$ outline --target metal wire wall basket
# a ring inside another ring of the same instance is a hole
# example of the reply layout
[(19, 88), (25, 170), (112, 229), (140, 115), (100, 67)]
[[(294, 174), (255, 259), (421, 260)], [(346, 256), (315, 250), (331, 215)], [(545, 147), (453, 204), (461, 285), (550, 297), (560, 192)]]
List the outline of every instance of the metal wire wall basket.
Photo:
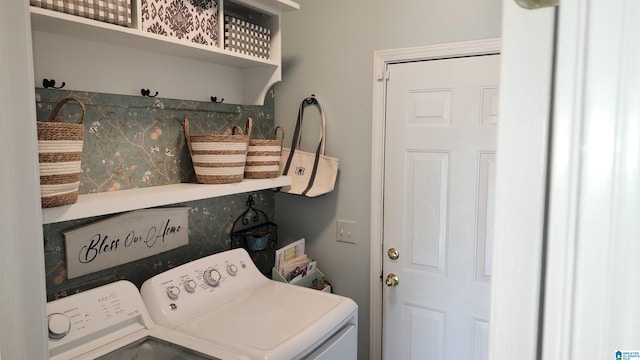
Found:
[(275, 263), (275, 250), (277, 243), (277, 225), (269, 220), (267, 215), (261, 210), (254, 208), (255, 202), (251, 194), (247, 201), (248, 209), (245, 211), (235, 220), (231, 231), (230, 248), (245, 248), (254, 262), (256, 266), (265, 276), (270, 277), (272, 269)]

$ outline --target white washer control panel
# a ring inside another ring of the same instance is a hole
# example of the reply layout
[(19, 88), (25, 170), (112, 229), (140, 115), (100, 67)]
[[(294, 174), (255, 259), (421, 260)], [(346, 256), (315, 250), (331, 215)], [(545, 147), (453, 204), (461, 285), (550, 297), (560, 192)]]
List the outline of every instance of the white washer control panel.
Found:
[(133, 323), (139, 324), (139, 328), (145, 328), (152, 323), (136, 286), (129, 281), (119, 281), (46, 303), (50, 356), (54, 356), (67, 347), (64, 345), (74, 341), (81, 342), (86, 339), (93, 341), (102, 337), (107, 337), (119, 329), (129, 326)]
[[(242, 294), (248, 294), (251, 288), (269, 281), (255, 266), (248, 253), (243, 249), (234, 249), (204, 257), (166, 271), (151, 278), (143, 284), (140, 292), (153, 321), (161, 325), (172, 328), (184, 321)], [(173, 288), (187, 290), (174, 297)]]

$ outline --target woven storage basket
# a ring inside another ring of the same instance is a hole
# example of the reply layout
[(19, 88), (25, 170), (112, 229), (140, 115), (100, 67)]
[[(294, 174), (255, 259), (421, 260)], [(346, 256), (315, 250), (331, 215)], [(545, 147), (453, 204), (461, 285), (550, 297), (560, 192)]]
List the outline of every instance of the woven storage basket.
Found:
[(30, 5), (42, 8), (79, 16), (86, 18), (128, 27), (131, 27), (132, 15), (131, 0), (30, 0)]
[(243, 181), (247, 152), (247, 148), (252, 126), (252, 119), (248, 117), (245, 132), (237, 125), (233, 127), (231, 135), (191, 135), (189, 128), (189, 118), (184, 118), (184, 129), (196, 176), (198, 182), (204, 184), (223, 184), (239, 182)]
[[(279, 168), (282, 149), (282, 145), (285, 135), (284, 128), (277, 126), (274, 131), (274, 140), (260, 139), (250, 139), (248, 149), (245, 171), (245, 178), (250, 179), (260, 179), (273, 178), (279, 176)], [(277, 139), (278, 130), (281, 130), (281, 138)]]
[[(67, 97), (58, 103), (50, 115), (47, 122), (37, 122), (40, 183), (42, 208), (56, 207), (76, 203), (78, 196), (78, 189), (80, 181), (81, 163), (84, 135), (84, 122), (86, 111), (84, 104), (79, 100), (73, 97)], [(82, 108), (82, 116), (79, 124), (73, 124), (56, 122), (56, 117), (61, 108), (70, 101), (76, 102)]]

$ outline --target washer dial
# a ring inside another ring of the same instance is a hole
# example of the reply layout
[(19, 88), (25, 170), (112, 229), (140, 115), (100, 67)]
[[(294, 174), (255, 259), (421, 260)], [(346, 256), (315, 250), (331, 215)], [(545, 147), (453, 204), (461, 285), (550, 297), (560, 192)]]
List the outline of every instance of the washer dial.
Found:
[(61, 339), (69, 333), (71, 325), (69, 318), (65, 315), (60, 313), (53, 313), (48, 316), (48, 328), (49, 338), (54, 339)]
[(236, 265), (234, 264), (229, 264), (227, 267), (227, 271), (229, 275), (234, 276), (237, 274), (238, 269)]
[(167, 295), (170, 299), (174, 300), (178, 299), (180, 293), (180, 289), (176, 286), (169, 286), (166, 290)]
[(219, 271), (215, 269), (207, 269), (203, 274), (203, 278), (206, 284), (212, 287), (214, 287), (218, 286), (221, 278), (221, 275)]
[(183, 285), (185, 289), (188, 293), (194, 293), (196, 289), (197, 284), (196, 283), (193, 279), (188, 279), (190, 280), (185, 281)]

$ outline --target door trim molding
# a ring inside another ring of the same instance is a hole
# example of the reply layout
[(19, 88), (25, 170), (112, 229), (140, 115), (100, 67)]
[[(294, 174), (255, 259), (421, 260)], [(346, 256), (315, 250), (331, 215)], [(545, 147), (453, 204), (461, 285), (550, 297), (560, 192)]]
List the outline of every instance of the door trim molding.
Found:
[(457, 57), (499, 54), (501, 47), (501, 40), (497, 38), (486, 39), (425, 46), (375, 51), (373, 63), (372, 156), (371, 190), (370, 269), (370, 332), (369, 350), (371, 360), (380, 360), (382, 356), (382, 292), (383, 220), (384, 162), (384, 133), (385, 125), (387, 68), (390, 64), (414, 61), (430, 60)]
[[(640, 206), (637, 135), (640, 112), (638, 105), (640, 72), (637, 66), (640, 56), (640, 47), (635, 36), (640, 28), (635, 20), (640, 13), (640, 4), (633, 1), (600, 2), (573, 1), (564, 3), (559, 14), (558, 43), (563, 44), (557, 51), (553, 123), (553, 139), (551, 163), (547, 264), (545, 287), (543, 335), (543, 359), (614, 358), (614, 352), (628, 350), (628, 344), (637, 344), (637, 335), (640, 331), (640, 314), (637, 310), (640, 294), (638, 287), (640, 245), (637, 240), (640, 233), (637, 217)], [(603, 74), (600, 69), (610, 69), (609, 74)]]
[(0, 73), (0, 121), (3, 125), (0, 140), (5, 158), (4, 163), (6, 168), (12, 170), (0, 172), (0, 200), (2, 207), (0, 214), (0, 261), (1, 266), (0, 283), (3, 289), (10, 289), (1, 295), (0, 318), (4, 324), (0, 328), (0, 356), (4, 359), (48, 359), (45, 265), (41, 202), (40, 197), (36, 118), (36, 104), (34, 87), (39, 86), (34, 79), (33, 67), (32, 34), (29, 22), (29, 4), (25, 2), (0, 1), (0, 50), (0, 62), (2, 66)]

